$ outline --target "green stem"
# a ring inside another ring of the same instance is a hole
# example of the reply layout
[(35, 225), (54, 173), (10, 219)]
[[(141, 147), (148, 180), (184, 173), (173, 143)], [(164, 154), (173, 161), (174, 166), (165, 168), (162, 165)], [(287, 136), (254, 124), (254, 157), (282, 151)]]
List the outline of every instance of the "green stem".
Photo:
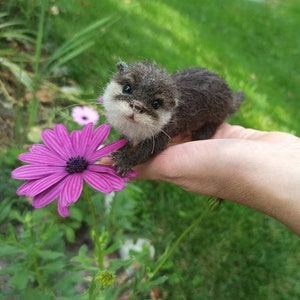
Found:
[(138, 291), (134, 292), (128, 299), (128, 300), (132, 299), (138, 294), (140, 290), (144, 290), (143, 289), (159, 271), (170, 257), (183, 239), (200, 223), (207, 214), (209, 212), (210, 208), (208, 205), (205, 210), (201, 213), (199, 217), (192, 222), (190, 226), (185, 229), (177, 239), (165, 256), (162, 259), (154, 270), (148, 277), (147, 279), (139, 289)]
[(34, 252), (33, 255), (33, 260), (35, 271), (37, 278), (37, 279), (39, 286), (43, 292), (45, 289), (44, 283), (43, 281), (42, 274), (39, 267), (37, 258)]
[(30, 104), (29, 111), (29, 126), (33, 126), (35, 122), (39, 106), (39, 103), (36, 94), (40, 83), (41, 77), (40, 79), (41, 74), (39, 69), (41, 56), (43, 39), (44, 32), (45, 16), (46, 9), (48, 2), (47, 0), (42, 0), (41, 3), (41, 9), (38, 27), (38, 29), (36, 41), (36, 47), (34, 61), (34, 68), (33, 89), (33, 98)]
[(38, 284), (42, 291), (46, 290), (45, 289), (45, 285), (44, 285), (42, 273), (39, 267), (38, 259), (36, 254), (34, 250), (35, 248), (35, 242), (33, 236), (33, 226), (30, 224), (28, 224), (28, 226), (30, 234), (30, 238), (31, 244), (33, 251), (29, 251), (31, 252), (30, 255), (32, 260)]
[(103, 270), (104, 266), (103, 265), (103, 258), (104, 258), (101, 244), (100, 239), (100, 234), (98, 228), (97, 218), (96, 215), (95, 208), (91, 199), (89, 188), (87, 184), (84, 184), (83, 192), (86, 199), (88, 203), (92, 217), (94, 230), (94, 238), (93, 236), (95, 247), (95, 253), (97, 257), (98, 265), (99, 270)]

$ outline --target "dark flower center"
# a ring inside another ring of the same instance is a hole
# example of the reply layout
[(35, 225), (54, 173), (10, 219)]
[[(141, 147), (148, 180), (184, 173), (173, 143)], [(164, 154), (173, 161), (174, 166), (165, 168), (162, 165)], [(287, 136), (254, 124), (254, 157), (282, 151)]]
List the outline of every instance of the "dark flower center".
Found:
[(69, 159), (66, 164), (66, 169), (70, 174), (83, 172), (87, 167), (88, 165), (88, 163), (85, 158), (84, 158), (80, 156), (76, 156), (78, 157), (73, 157), (69, 158)]

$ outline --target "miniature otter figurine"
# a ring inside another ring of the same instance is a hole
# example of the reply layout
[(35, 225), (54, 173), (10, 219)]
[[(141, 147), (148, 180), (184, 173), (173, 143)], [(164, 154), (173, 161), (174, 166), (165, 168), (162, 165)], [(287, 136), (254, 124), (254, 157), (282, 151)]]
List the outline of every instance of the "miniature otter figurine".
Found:
[(153, 63), (147, 61), (133, 63), (129, 65), (121, 61), (117, 65), (117, 72), (106, 87), (103, 97), (103, 103), (108, 123), (122, 134), (120, 135), (127, 140), (127, 144), (122, 148), (112, 154), (113, 161), (118, 173), (125, 176), (132, 167), (145, 161), (152, 156), (158, 154), (166, 148), (170, 139), (181, 134), (190, 133), (193, 140), (200, 140), (212, 137), (219, 125), (231, 114), (237, 111), (244, 99), (243, 92), (233, 93), (227, 83), (219, 76), (204, 68), (194, 67), (177, 71), (170, 75), (167, 71)]

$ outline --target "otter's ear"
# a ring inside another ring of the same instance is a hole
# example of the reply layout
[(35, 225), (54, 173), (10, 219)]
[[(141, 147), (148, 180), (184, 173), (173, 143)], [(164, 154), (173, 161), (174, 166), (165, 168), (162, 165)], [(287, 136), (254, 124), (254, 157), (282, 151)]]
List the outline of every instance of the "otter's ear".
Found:
[(128, 66), (125, 62), (121, 61), (122, 62), (118, 62), (117, 65), (117, 69), (119, 72), (120, 73), (126, 72), (125, 71), (128, 67)]

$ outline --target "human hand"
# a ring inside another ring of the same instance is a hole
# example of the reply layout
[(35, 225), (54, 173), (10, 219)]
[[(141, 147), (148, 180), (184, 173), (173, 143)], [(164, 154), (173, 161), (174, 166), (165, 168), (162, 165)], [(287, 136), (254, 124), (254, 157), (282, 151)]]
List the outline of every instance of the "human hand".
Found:
[(300, 139), (290, 134), (281, 132), (266, 132), (231, 125), (223, 123), (211, 140), (191, 141), (186, 137), (181, 141), (177, 139), (171, 146), (147, 162), (136, 167), (138, 179), (146, 179), (161, 180), (173, 183), (189, 191), (231, 200), (261, 211), (274, 217), (300, 234)]

